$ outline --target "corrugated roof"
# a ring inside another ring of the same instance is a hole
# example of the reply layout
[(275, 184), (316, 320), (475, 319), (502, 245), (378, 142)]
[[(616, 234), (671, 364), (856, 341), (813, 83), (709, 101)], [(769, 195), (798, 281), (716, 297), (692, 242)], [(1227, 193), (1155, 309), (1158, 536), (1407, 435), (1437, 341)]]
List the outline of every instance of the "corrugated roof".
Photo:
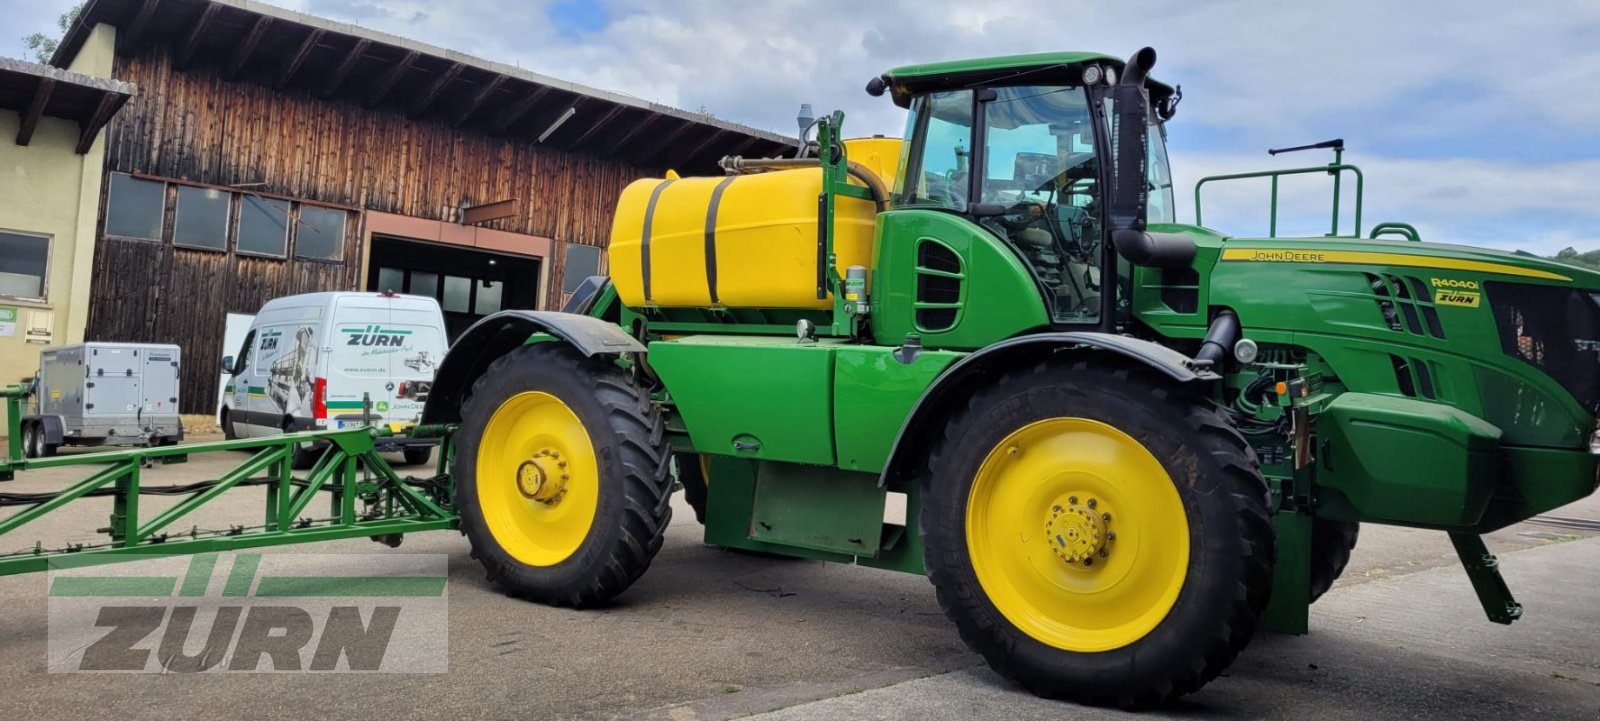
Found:
[(50, 60), (52, 65), (65, 68), (81, 49), (92, 27), (102, 22), (119, 28), (117, 53), (125, 55), (156, 45), (170, 47), (179, 68), (207, 63), (228, 77), (269, 84), (284, 90), (307, 91), (502, 135), (579, 151), (613, 157), (642, 165), (711, 171), (721, 155), (773, 156), (793, 151), (796, 140), (778, 134), (583, 85), (385, 33), (248, 0), (90, 0)]

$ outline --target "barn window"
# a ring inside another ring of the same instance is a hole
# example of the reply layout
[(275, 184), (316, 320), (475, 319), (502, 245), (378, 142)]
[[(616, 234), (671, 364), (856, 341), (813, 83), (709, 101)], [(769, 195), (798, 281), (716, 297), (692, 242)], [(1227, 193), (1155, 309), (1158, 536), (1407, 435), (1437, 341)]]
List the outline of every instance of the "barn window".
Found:
[(163, 219), (165, 204), (165, 183), (141, 179), (122, 173), (111, 173), (108, 190), (105, 233), (110, 236), (158, 241), (162, 239)]
[(301, 204), (296, 228), (295, 258), (338, 261), (343, 257), (347, 213), (341, 210)]
[(46, 279), (50, 237), (5, 231), (0, 231), (0, 297), (41, 301), (45, 300)]
[(176, 245), (225, 251), (227, 247), (227, 226), (232, 194), (219, 190), (185, 186), (178, 186), (173, 241)]
[(286, 251), (289, 208), (289, 202), (250, 195), (242, 195), (237, 240), (237, 251), (244, 253), (283, 257)]

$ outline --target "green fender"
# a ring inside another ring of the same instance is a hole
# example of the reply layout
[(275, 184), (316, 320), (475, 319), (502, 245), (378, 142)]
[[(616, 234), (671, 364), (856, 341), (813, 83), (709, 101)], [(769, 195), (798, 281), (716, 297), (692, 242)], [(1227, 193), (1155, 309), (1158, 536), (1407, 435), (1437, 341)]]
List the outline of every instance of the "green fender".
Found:
[(909, 479), (921, 455), (914, 449), (926, 447), (917, 441), (951, 414), (955, 402), (966, 398), (994, 374), (1019, 363), (1054, 355), (1095, 355), (1115, 357), (1141, 364), (1165, 375), (1180, 384), (1209, 382), (1221, 379), (1214, 372), (1196, 367), (1192, 358), (1165, 346), (1128, 336), (1096, 332), (1051, 332), (1020, 336), (990, 345), (963, 358), (950, 366), (921, 396), (896, 435), (880, 477), (880, 485)]

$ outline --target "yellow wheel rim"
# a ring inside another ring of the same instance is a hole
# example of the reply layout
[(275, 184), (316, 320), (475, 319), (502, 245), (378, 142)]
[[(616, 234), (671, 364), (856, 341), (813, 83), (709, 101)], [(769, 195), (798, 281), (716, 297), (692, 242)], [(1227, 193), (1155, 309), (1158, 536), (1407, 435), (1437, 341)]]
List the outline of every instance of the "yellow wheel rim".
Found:
[(599, 495), (598, 465), (590, 436), (576, 414), (558, 398), (545, 392), (529, 391), (516, 394), (501, 404), (487, 423), (477, 455), (475, 487), (486, 525), (497, 543), (515, 559), (527, 565), (545, 567), (560, 564), (576, 552), (587, 536), (595, 517)]
[(1145, 446), (1127, 434), (1102, 422), (1079, 418), (1059, 418), (1037, 421), (1010, 434), (986, 456), (974, 479), (967, 505), (966, 538), (975, 573), (988, 598), (1011, 623), (1040, 643), (1073, 652), (1106, 652), (1136, 642), (1158, 626), (1174, 605), (1184, 581), (1189, 557), (1188, 525), (1182, 501), (1169, 474)]

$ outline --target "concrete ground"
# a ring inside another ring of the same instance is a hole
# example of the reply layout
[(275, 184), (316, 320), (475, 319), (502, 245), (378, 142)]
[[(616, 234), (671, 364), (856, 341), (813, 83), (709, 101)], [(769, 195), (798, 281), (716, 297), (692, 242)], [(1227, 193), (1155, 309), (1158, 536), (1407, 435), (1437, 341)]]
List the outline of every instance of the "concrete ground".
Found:
[[(42, 574), (0, 578), (0, 718), (145, 719), (290, 717), (348, 719), (672, 719), (984, 719), (1121, 717), (1126, 714), (1039, 700), (995, 677), (958, 639), (923, 578), (861, 568), (741, 555), (703, 547), (691, 512), (678, 501), (665, 546), (647, 575), (608, 609), (581, 612), (543, 607), (506, 598), (486, 583), (463, 538), (449, 533), (419, 534), (392, 551), (364, 540), (266, 550), (270, 553), (441, 553), (449, 556), (448, 674), (46, 674), (46, 584)], [(1596, 719), (1600, 712), (1600, 541), (1574, 531), (1524, 524), (1489, 537), (1527, 616), (1509, 628), (1486, 622), (1443, 534), (1367, 525), (1348, 572), (1313, 611), (1311, 636), (1258, 638), (1225, 675), (1178, 706), (1145, 718), (1495, 718)], [(109, 501), (94, 499), (68, 515), (45, 519), (0, 542), (0, 552), (92, 539), (110, 509)], [(146, 471), (145, 484), (184, 483), (215, 477), (243, 456), (224, 453)], [(205, 527), (259, 523), (261, 490), (248, 488), (192, 523)], [(57, 490), (83, 473), (56, 469), (25, 473), (0, 492)], [(1567, 517), (1600, 518), (1600, 499), (1591, 498), (1557, 512)], [(151, 497), (146, 514), (167, 505)]]

